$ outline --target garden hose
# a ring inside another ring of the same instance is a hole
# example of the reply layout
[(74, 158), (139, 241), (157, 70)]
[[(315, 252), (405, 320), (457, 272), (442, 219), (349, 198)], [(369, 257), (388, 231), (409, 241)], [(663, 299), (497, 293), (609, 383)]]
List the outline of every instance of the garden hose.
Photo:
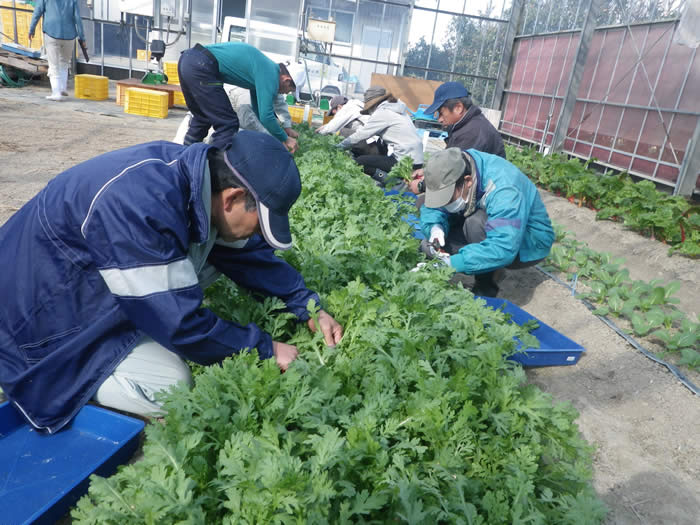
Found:
[(29, 83), (31, 79), (25, 76), (20, 70), (16, 70), (17, 80), (13, 80), (5, 69), (1, 64), (0, 67), (0, 84), (4, 87), (16, 88), (20, 88), (25, 86)]
[[(594, 314), (642, 354), (653, 361), (664, 366), (686, 387), (697, 396), (700, 396), (700, 389), (694, 384), (675, 366), (659, 358), (639, 344), (635, 339), (631, 337), (623, 331), (606, 316)], [(574, 288), (554, 275), (537, 265), (535, 268), (556, 282), (572, 291), (572, 295), (578, 298), (592, 313), (597, 308), (586, 300), (579, 297)]]

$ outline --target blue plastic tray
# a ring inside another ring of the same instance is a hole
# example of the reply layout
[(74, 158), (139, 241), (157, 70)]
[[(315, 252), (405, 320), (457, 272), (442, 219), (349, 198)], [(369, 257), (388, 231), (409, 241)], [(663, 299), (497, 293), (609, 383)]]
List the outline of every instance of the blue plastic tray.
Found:
[(117, 466), (128, 461), (138, 445), (140, 433), (144, 426), (142, 421), (89, 405), (81, 409), (70, 426), (52, 435), (38, 433), (24, 421), (19, 413), (9, 402), (0, 404), (0, 510), (0, 523), (7, 525), (31, 523), (52, 523), (61, 518), (78, 499), (87, 491), (90, 475), (95, 473), (105, 477), (114, 472)]
[[(540, 326), (531, 332), (538, 340), (541, 348), (528, 348), (509, 357), (509, 359), (519, 362), (524, 366), (551, 366), (572, 365), (577, 363), (585, 349), (559, 332), (507, 300), (503, 299), (477, 296), (486, 302), (487, 306), (496, 309), (502, 308), (503, 312), (511, 315), (511, 321), (521, 326), (534, 318)], [(522, 344), (518, 339), (517, 350), (522, 349)]]
[(18, 54), (32, 58), (40, 58), (41, 54), (40, 51), (34, 50), (18, 44), (12, 43), (4, 43), (0, 45), (4, 49)]
[[(402, 220), (412, 226), (414, 230), (413, 233), (413, 237), (417, 239), (424, 239), (424, 236), (421, 231), (420, 226), (420, 221), (418, 216), (414, 214), (407, 214), (401, 217)], [(414, 193), (406, 191), (407, 192), (400, 192), (396, 190), (385, 190), (385, 195), (391, 198), (392, 196), (400, 194), (407, 197), (415, 199), (418, 197)]]
[(429, 114), (425, 113), (425, 109), (426, 109), (430, 106), (426, 104), (419, 104), (415, 112), (410, 111), (412, 115), (414, 120), (423, 120), (437, 122), (437, 120), (434, 116), (434, 114)]

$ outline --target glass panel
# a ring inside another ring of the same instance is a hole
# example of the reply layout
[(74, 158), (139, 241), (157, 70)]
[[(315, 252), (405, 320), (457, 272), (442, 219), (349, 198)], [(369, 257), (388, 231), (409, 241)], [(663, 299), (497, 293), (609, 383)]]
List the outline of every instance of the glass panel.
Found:
[(199, 0), (192, 3), (191, 38), (192, 45), (197, 43), (204, 44), (208, 44), (212, 43), (212, 23), (215, 4), (214, 0)]
[[(407, 51), (405, 55), (405, 65), (412, 66), (427, 67), (428, 55), (431, 48), (432, 32), (436, 17), (436, 13), (415, 10), (412, 17), (409, 33), (409, 43)], [(423, 76), (423, 72), (416, 70), (411, 70), (407, 67), (403, 73), (409, 76)]]
[[(251, 9), (251, 20), (276, 24), (296, 28), (298, 23), (299, 9), (301, 0), (285, 0), (284, 9), (280, 9), (279, 0), (254, 0)], [(195, 1), (193, 5), (198, 4)]]
[(625, 108), (625, 109), (615, 146), (616, 149), (624, 152), (633, 153), (635, 148), (640, 129), (644, 120), (645, 111), (631, 108)]
[[(687, 115), (674, 115), (673, 122), (670, 131), (670, 143), (667, 141), (662, 154), (661, 160), (673, 163), (682, 163), (688, 143), (692, 136), (698, 120), (698, 117)], [(670, 118), (668, 113), (663, 114), (669, 126)], [(675, 151), (675, 158), (672, 150), (671, 145)]]
[(455, 13), (463, 13), (466, 2), (466, 0), (440, 0), (440, 10), (447, 11)]
[[(700, 53), (696, 50), (694, 60), (692, 64), (688, 63), (687, 67), (691, 69), (690, 70), (683, 93), (681, 94), (681, 98), (679, 108), (686, 111), (697, 111), (700, 106), (700, 89), (696, 88), (700, 85)], [(681, 46), (673, 46), (676, 47), (683, 47)]]

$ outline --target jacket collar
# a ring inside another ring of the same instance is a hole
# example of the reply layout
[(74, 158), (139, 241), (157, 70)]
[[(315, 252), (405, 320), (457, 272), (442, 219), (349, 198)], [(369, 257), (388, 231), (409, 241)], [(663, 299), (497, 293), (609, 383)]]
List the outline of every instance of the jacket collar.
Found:
[(456, 131), (464, 126), (473, 118), (477, 116), (482, 113), (481, 109), (475, 105), (471, 105), (467, 111), (459, 121), (450, 127), (448, 133), (452, 133)]
[(191, 237), (191, 242), (198, 243), (206, 242), (209, 236), (210, 228), (210, 207), (211, 191), (209, 191), (209, 202), (205, 203), (203, 194), (204, 178), (208, 172), (206, 168), (207, 152), (212, 146), (202, 143), (196, 143), (183, 150), (180, 156), (179, 169), (189, 182), (190, 195), (188, 205)]

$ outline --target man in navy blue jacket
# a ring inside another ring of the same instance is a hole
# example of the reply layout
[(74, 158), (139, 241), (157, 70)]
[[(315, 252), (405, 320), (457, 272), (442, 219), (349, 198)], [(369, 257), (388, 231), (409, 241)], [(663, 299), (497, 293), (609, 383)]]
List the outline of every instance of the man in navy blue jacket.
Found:
[(205, 365), (218, 362), (244, 349), (257, 348), (260, 358), (274, 358), (283, 371), (298, 356), (296, 347), (274, 340), (253, 323), (243, 326), (223, 320), (202, 306), (203, 291), (221, 272), (238, 284), (258, 294), (280, 297), (298, 318), (321, 330), (328, 345), (335, 345), (342, 336), (342, 328), (328, 313), (320, 311), (318, 328), (309, 318), (306, 304), (319, 296), (307, 288), (300, 274), (273, 252), (291, 247), (288, 211), (301, 192), (301, 182), (293, 158), (278, 140), (260, 132), (240, 131), (225, 152), (202, 143), (186, 147), (168, 142), (154, 142), (101, 155), (61, 173), (0, 228), (0, 287), (6, 300), (0, 301), (0, 387), (35, 428), (51, 433), (58, 431), (92, 398), (107, 406), (144, 415), (159, 415), (161, 407), (153, 395), (181, 381), (192, 381), (185, 359)]

